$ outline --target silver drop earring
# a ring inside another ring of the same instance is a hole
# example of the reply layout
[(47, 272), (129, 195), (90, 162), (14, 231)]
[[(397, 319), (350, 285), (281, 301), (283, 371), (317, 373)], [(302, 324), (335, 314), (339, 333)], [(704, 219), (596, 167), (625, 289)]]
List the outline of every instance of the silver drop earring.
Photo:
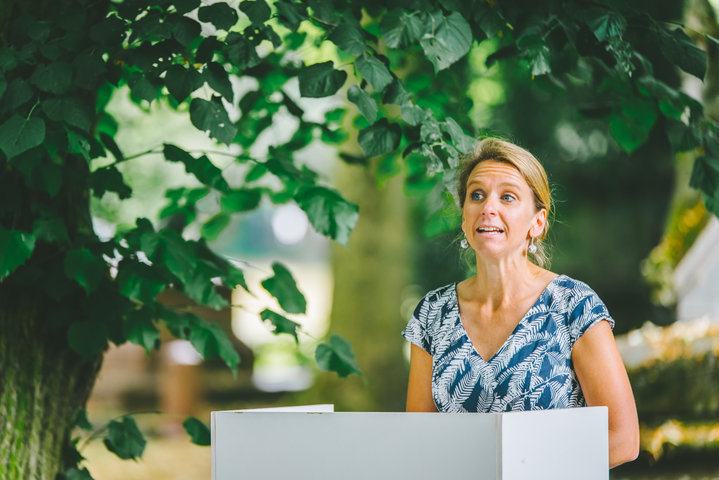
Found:
[(528, 252), (532, 254), (535, 254), (537, 251), (537, 247), (534, 242), (534, 238), (533, 236), (530, 240), (530, 243), (528, 247)]
[(464, 249), (468, 248), (469, 245), (467, 240), (466, 237), (461, 240), (460, 245), (461, 248)]

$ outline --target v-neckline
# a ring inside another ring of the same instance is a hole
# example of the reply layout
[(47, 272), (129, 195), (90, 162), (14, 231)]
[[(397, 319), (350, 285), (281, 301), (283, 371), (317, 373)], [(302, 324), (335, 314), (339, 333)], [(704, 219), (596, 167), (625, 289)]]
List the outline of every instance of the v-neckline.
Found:
[(455, 299), (455, 307), (456, 305), (458, 319), (464, 335), (471, 346), (472, 350), (483, 363), (489, 364), (510, 344), (521, 325), (523, 324), (529, 315), (539, 303), (550, 288), (559, 278), (564, 276), (563, 274), (559, 274), (552, 279), (544, 288), (540, 293), (537, 298), (525, 313), (497, 351), (493, 354), (489, 360), (485, 360), (479, 352), (471, 339), (462, 319), (457, 291), (458, 282), (455, 282), (453, 291)]

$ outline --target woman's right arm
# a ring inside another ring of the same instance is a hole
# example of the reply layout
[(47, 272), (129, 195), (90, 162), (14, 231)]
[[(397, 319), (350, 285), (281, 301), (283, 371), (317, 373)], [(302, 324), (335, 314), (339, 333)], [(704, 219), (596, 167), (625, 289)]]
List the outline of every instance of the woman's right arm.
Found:
[(433, 399), (431, 383), (432, 375), (432, 357), (424, 350), (412, 342), (411, 346), (410, 367), (408, 387), (406, 407), (406, 411), (411, 412), (437, 412), (436, 406)]

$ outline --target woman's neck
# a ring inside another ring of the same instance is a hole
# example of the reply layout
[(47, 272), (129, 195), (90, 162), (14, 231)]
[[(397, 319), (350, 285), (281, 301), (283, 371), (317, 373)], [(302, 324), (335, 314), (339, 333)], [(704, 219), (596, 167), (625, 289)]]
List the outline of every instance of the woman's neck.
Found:
[(471, 300), (488, 306), (494, 310), (535, 293), (538, 278), (544, 270), (530, 262), (523, 255), (519, 257), (513, 257), (487, 261), (477, 258), (477, 274), (468, 280), (466, 294), (470, 296)]

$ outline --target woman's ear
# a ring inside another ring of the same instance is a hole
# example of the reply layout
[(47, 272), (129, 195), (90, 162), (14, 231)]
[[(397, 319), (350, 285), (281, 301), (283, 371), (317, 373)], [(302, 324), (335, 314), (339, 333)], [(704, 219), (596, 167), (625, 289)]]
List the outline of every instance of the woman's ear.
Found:
[(531, 229), (530, 227), (530, 235), (534, 238), (539, 237), (546, 228), (547, 220), (547, 211), (544, 207), (536, 213)]

